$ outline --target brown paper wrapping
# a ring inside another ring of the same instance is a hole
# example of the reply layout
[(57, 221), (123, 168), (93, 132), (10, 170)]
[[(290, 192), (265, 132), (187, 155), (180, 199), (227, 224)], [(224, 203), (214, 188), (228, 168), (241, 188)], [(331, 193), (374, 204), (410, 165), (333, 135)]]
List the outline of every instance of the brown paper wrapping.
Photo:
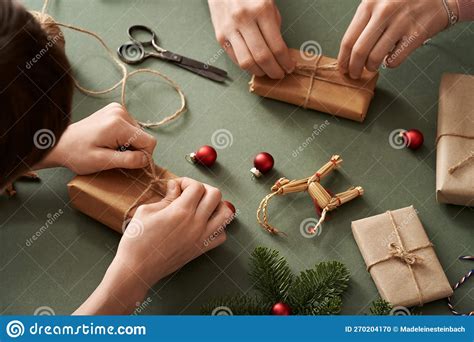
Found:
[(474, 76), (459, 74), (444, 74), (441, 81), (439, 96), (438, 133), (436, 172), (436, 192), (438, 202), (470, 206), (474, 206), (474, 160), (472, 160), (451, 174), (447, 170), (467, 157), (474, 149), (474, 139), (465, 138), (456, 136), (440, 136), (444, 134), (455, 134), (474, 137)]
[[(370, 102), (371, 102), (378, 77), (378, 72), (369, 72), (365, 68), (359, 80), (353, 80), (343, 75), (338, 70), (329, 70), (317, 69), (307, 104), (307, 108), (313, 109), (360, 122), (364, 121)], [(266, 76), (260, 77), (254, 75), (250, 82), (250, 92), (253, 92), (261, 96), (278, 100), (300, 106), (304, 105), (310, 84), (311, 76), (306, 71), (304, 76), (293, 71), (293, 73), (280, 80), (274, 80)], [(297, 65), (308, 66), (314, 67), (316, 58), (305, 58), (299, 50), (290, 49), (290, 53), (292, 58), (297, 61)], [(318, 63), (319, 66), (337, 62), (332, 58), (322, 56)]]
[[(396, 306), (404, 306), (408, 307), (420, 304), (418, 291), (409, 267), (400, 258), (393, 258), (376, 264), (370, 268), (370, 273), (382, 298)], [(398, 239), (388, 213), (381, 214), (352, 222), (352, 232), (366, 264), (370, 265), (388, 256), (390, 243), (398, 243)], [(453, 291), (435, 253), (433, 246), (412, 252), (424, 260), (411, 266), (420, 289), (423, 303), (429, 302), (450, 296)], [(398, 228), (398, 232), (405, 249), (409, 251), (430, 244), (429, 240), (413, 206), (400, 209), (391, 212)]]
[[(143, 169), (133, 170), (114, 169), (105, 171), (90, 175), (82, 176), (77, 176), (68, 183), (68, 191), (71, 202), (75, 208), (87, 215), (120, 233), (123, 233), (124, 216), (127, 211), (134, 202), (144, 191), (151, 179)], [(166, 192), (166, 182), (155, 184), (145, 197), (142, 204), (156, 202), (161, 200)], [(174, 174), (158, 166), (155, 167), (157, 178), (164, 179), (177, 178)], [(136, 208), (132, 208), (131, 215), (135, 212)]]

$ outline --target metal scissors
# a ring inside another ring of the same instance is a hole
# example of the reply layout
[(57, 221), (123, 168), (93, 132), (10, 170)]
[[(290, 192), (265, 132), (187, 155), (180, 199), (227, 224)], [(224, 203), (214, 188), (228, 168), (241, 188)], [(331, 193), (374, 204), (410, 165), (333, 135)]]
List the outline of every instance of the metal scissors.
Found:
[[(199, 75), (218, 82), (225, 82), (227, 75), (226, 71), (192, 59), (180, 55), (167, 50), (159, 46), (158, 38), (155, 32), (147, 26), (141, 25), (134, 25), (128, 28), (128, 36), (130, 41), (123, 44), (118, 48), (117, 53), (120, 59), (127, 64), (138, 64), (150, 57), (154, 57), (171, 62), (180, 67), (188, 70)], [(141, 40), (136, 36), (139, 32), (150, 37), (148, 40)], [(146, 52), (145, 47), (152, 46), (155, 51), (151, 52)]]

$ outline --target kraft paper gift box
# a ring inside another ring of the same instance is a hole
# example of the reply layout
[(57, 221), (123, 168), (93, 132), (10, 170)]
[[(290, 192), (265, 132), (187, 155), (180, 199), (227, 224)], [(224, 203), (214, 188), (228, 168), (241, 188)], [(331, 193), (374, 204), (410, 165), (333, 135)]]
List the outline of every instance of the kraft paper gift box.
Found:
[(474, 76), (461, 74), (444, 74), (440, 83), (437, 143), (436, 180), (436, 192), (438, 202), (470, 206), (474, 206)]
[[(77, 176), (68, 183), (68, 190), (72, 205), (77, 209), (87, 215), (122, 234), (126, 221), (125, 214), (129, 213), (128, 218), (132, 217), (136, 209), (139, 204), (151, 203), (159, 201), (163, 198), (166, 192), (166, 179), (176, 178), (176, 176), (167, 170), (155, 165), (155, 174), (153, 175), (146, 169), (129, 170), (119, 169), (109, 170), (90, 175), (81, 176)], [(151, 183), (154, 179), (156, 180), (153, 184)]]
[(274, 80), (266, 76), (252, 76), (250, 83), (250, 91), (261, 96), (274, 99), (331, 114), (360, 122), (364, 121), (368, 108), (373, 97), (378, 76), (378, 72), (369, 72), (365, 68), (359, 80), (353, 80), (337, 71), (337, 60), (321, 55), (308, 56), (298, 50), (290, 49), (291, 56), (297, 63), (295, 70), (292, 74), (288, 74), (282, 80)]
[(352, 222), (352, 232), (370, 273), (382, 298), (394, 305), (408, 307), (418, 305), (451, 296), (453, 291), (435, 253), (434, 249), (420, 221), (414, 208), (410, 206)]

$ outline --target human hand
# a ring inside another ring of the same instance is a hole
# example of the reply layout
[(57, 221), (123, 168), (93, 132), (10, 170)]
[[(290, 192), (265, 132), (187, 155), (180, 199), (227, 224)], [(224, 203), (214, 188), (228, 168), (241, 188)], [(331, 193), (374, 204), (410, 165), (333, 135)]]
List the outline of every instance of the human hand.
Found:
[[(448, 16), (441, 0), (423, 0), (419, 1), (405, 0), (390, 1), (384, 0), (363, 0), (359, 6), (355, 15), (342, 40), (338, 58), (339, 69), (343, 73), (348, 73), (351, 78), (357, 79), (361, 76), (364, 66), (371, 71), (376, 71), (383, 61), (388, 68), (394, 68), (398, 66), (416, 49), (428, 39), (444, 29), (448, 26)], [(448, 0), (449, 7), (457, 16), (457, 7), (456, 0)]]
[(83, 315), (99, 314), (103, 315), (118, 314), (130, 314), (136, 307), (136, 303), (142, 301), (150, 287), (167, 275), (177, 270), (193, 259), (211, 249), (216, 247), (224, 242), (226, 238), (225, 227), (235, 215), (221, 200), (221, 194), (218, 189), (187, 178), (168, 181), (166, 197), (161, 201), (156, 203), (141, 205), (128, 225), (122, 237), (115, 257), (108, 269), (104, 278), (92, 295), (76, 310), (75, 314)]
[(141, 129), (133, 118), (127, 112), (123, 106), (117, 103), (111, 103), (88, 117), (76, 123), (70, 125), (63, 134), (57, 144), (42, 162), (36, 165), (36, 169), (59, 166), (67, 167), (77, 174), (88, 174), (113, 168), (124, 168), (128, 169), (141, 168), (148, 165), (148, 159), (143, 150), (151, 155), (156, 145), (156, 139)]
[(140, 206), (127, 227), (120, 242), (114, 262), (123, 266), (130, 273), (136, 274), (146, 286), (150, 287), (164, 277), (180, 268), (193, 259), (223, 243), (226, 238), (225, 227), (232, 219), (234, 214), (221, 200), (221, 193), (218, 189), (187, 178), (168, 181), (166, 197), (160, 202)]
[(281, 19), (280, 13), (273, 0), (209, 0), (208, 2), (217, 40), (227, 53), (234, 63), (252, 74), (259, 76), (267, 75), (274, 79), (282, 79), (286, 73), (292, 73), (296, 63), (290, 57), (289, 50), (280, 33)]

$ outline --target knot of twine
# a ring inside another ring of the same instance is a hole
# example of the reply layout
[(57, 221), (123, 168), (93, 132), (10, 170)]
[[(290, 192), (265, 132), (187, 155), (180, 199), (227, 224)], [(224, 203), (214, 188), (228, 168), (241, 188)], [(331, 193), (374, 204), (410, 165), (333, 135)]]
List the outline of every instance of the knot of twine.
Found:
[[(148, 164), (147, 167), (142, 169), (145, 174), (149, 177), (150, 181), (146, 183), (139, 179), (133, 179), (146, 187), (141, 193), (135, 200), (128, 208), (124, 214), (123, 218), (123, 222), (129, 219), (132, 211), (134, 209), (145, 201), (145, 197), (153, 190), (159, 195), (163, 197), (166, 195), (158, 188), (154, 188), (154, 186), (160, 183), (165, 183), (169, 181), (168, 179), (163, 179), (161, 174), (165, 172), (165, 169), (159, 174), (157, 174), (155, 165), (152, 156), (147, 152), (143, 151), (148, 160)], [(119, 169), (125, 176), (130, 177), (129, 173), (122, 169)]]
[(356, 85), (348, 83), (342, 82), (337, 82), (336, 80), (332, 80), (322, 77), (316, 75), (319, 70), (338, 71), (337, 61), (321, 65), (319, 64), (322, 58), (322, 55), (314, 55), (315, 60), (313, 65), (302, 64), (300, 63), (297, 64), (293, 73), (298, 75), (310, 77), (309, 83), (305, 97), (302, 107), (306, 109), (308, 105), (314, 85), (314, 80), (318, 80), (326, 82), (344, 86), (356, 89), (364, 90), (368, 92), (373, 96), (373, 91), (364, 87), (360, 87)]
[[(470, 151), (465, 158), (461, 160), (457, 163), (448, 168), (448, 173), (451, 175), (455, 173), (458, 170), (465, 166), (472, 160), (474, 160), (474, 151)], [(436, 145), (437, 145), (442, 137), (447, 136), (462, 138), (467, 139), (474, 139), (474, 136), (460, 134), (454, 133), (445, 133), (440, 135), (439, 135), (436, 140)]]
[(394, 219), (393, 215), (391, 211), (387, 211), (390, 221), (398, 241), (398, 243), (393, 242), (388, 244), (388, 255), (368, 265), (367, 266), (367, 271), (370, 271), (376, 265), (387, 261), (393, 259), (398, 259), (407, 266), (409, 270), (415, 286), (417, 292), (419, 304), (422, 305), (424, 304), (422, 292), (415, 274), (413, 267), (415, 264), (419, 264), (423, 262), (423, 258), (413, 252), (424, 249), (430, 248), (434, 245), (430, 242), (424, 245), (408, 250), (405, 247), (402, 241), (401, 237), (399, 233), (399, 228)]
[(184, 94), (179, 85), (173, 80), (164, 74), (156, 70), (147, 68), (138, 69), (128, 73), (128, 70), (124, 63), (117, 58), (112, 50), (99, 35), (91, 31), (71, 25), (62, 23), (56, 21), (49, 15), (46, 12), (49, 0), (45, 0), (41, 12), (31, 12), (36, 19), (47, 33), (49, 38), (54, 39), (58, 34), (62, 39), (63, 48), (65, 42), (61, 31), (59, 27), (64, 27), (94, 37), (103, 47), (111, 59), (121, 71), (122, 75), (122, 79), (109, 88), (102, 90), (94, 90), (81, 86), (77, 79), (73, 75), (72, 78), (76, 88), (86, 95), (93, 96), (103, 95), (111, 92), (121, 86), (121, 104), (126, 110), (126, 85), (130, 77), (140, 73), (150, 73), (166, 81), (178, 94), (180, 98), (180, 106), (173, 114), (168, 116), (157, 122), (143, 122), (137, 121), (140, 126), (144, 128), (154, 128), (159, 127), (174, 120), (186, 111), (186, 102)]
[(419, 256), (404, 249), (404, 247), (399, 245), (395, 243), (390, 243), (388, 246), (389, 250), (389, 254), (393, 257), (398, 258), (408, 265), (413, 265), (418, 262), (422, 262), (423, 258)]
[(286, 178), (279, 178), (271, 188), (272, 192), (263, 198), (257, 210), (257, 220), (261, 227), (271, 234), (284, 234), (268, 222), (268, 203), (271, 198), (278, 195), (284, 195), (290, 193), (302, 192), (307, 191), (312, 199), (316, 206), (323, 209), (321, 216), (314, 230), (316, 232), (318, 228), (325, 220), (327, 212), (335, 209), (345, 203), (363, 194), (363, 187), (352, 187), (345, 191), (332, 196), (319, 182), (323, 178), (337, 168), (342, 161), (339, 155), (335, 155), (313, 175), (309, 177), (298, 180), (289, 180)]

